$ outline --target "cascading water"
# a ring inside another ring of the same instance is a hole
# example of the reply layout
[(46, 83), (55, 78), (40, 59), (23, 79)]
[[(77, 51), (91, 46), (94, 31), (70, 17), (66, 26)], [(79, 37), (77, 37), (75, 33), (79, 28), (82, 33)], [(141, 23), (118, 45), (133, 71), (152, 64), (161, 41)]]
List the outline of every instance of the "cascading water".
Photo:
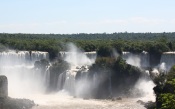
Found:
[(66, 72), (66, 76), (64, 85), (63, 89), (67, 91), (71, 94), (74, 94), (75, 86), (75, 74), (73, 73), (76, 73), (71, 70), (69, 70)]
[(162, 70), (169, 71), (172, 66), (175, 65), (175, 52), (164, 52), (161, 57), (160, 64), (160, 69)]
[(57, 87), (57, 91), (58, 91), (62, 90), (65, 82), (66, 77), (66, 73), (64, 72), (60, 74), (58, 78)]
[[(75, 51), (71, 52), (65, 52), (61, 51), (60, 53), (59, 51), (59, 56), (61, 59), (65, 59), (66, 58), (68, 60), (72, 57), (78, 57), (76, 56), (77, 54)], [(96, 51), (92, 51), (94, 52), (84, 52), (80, 53), (83, 54), (79, 56), (82, 56), (79, 58), (83, 58), (85, 55), (88, 59), (89, 57), (89, 60), (94, 61), (95, 60), (97, 55)], [(71, 56), (71, 57), (70, 57), (70, 56)]]
[[(152, 67), (150, 64), (150, 56), (148, 52), (143, 51), (142, 53), (138, 54), (134, 54), (130, 52), (123, 52), (122, 55), (123, 59), (125, 59), (127, 63), (132, 65), (135, 66), (143, 68), (147, 68)], [(161, 72), (168, 72), (173, 65), (175, 65), (175, 52), (166, 52), (162, 53), (159, 65), (157, 65), (157, 66)]]
[[(93, 109), (100, 108), (106, 108), (117, 109), (115, 108), (126, 109), (130, 108), (137, 109), (145, 109), (144, 107), (136, 103), (137, 99), (122, 98), (122, 101), (98, 100), (91, 99), (89, 100), (84, 100), (78, 97), (90, 96), (89, 93), (97, 88), (98, 84), (100, 84), (102, 78), (99, 76), (99, 72), (94, 72), (92, 76), (92, 81), (89, 81), (88, 76), (88, 68), (94, 63), (96, 56), (96, 52), (92, 52), (84, 53), (82, 52), (73, 45), (69, 44), (69, 52), (65, 52), (63, 57), (65, 61), (66, 61), (70, 64), (70, 68), (66, 71), (58, 75), (57, 84), (57, 91), (61, 91), (56, 94), (51, 95), (47, 95), (43, 94), (49, 85), (50, 84), (51, 74), (50, 70), (51, 65), (47, 65), (46, 67), (42, 67), (42, 69), (33, 66), (34, 62), (44, 58), (48, 60), (48, 53), (44, 52), (35, 52), (31, 53), (27, 51), (23, 52), (23, 51), (16, 52), (11, 50), (10, 53), (6, 52), (2, 53), (3, 55), (0, 59), (4, 61), (0, 62), (2, 66), (0, 68), (0, 74), (3, 74), (7, 76), (9, 80), (9, 86), (10, 96), (20, 98), (18, 97), (23, 97), (31, 99), (35, 101), (39, 106), (34, 107), (33, 109), (59, 109), (70, 108), (74, 109), (89, 108)], [(112, 95), (111, 75), (107, 77), (109, 91)], [(72, 95), (76, 96), (78, 98), (74, 98), (64, 93), (67, 92)], [(12, 59), (16, 60), (16, 62), (11, 62)], [(59, 90), (66, 90), (62, 91)], [(10, 55), (13, 54), (13, 56)]]
[(150, 67), (150, 58), (148, 52), (143, 51), (143, 52), (138, 54), (134, 54), (130, 52), (123, 52), (122, 55), (123, 59), (125, 59), (127, 63), (137, 67), (145, 68)]
[[(132, 92), (133, 96), (141, 96), (141, 98), (139, 98), (139, 99), (147, 101), (152, 100), (150, 101), (155, 101), (155, 98), (153, 88), (155, 85), (151, 79), (149, 78), (150, 74), (149, 76), (149, 71), (146, 70), (144, 75), (146, 76), (141, 77), (135, 85)], [(150, 64), (150, 54), (149, 56), (148, 52), (143, 51), (143, 52), (139, 54), (134, 54), (129, 52), (125, 52), (121, 53), (124, 55), (122, 55), (123, 59), (125, 59), (127, 63), (140, 68), (146, 68), (151, 67)]]
[[(108, 79), (108, 88), (107, 86), (110, 96), (112, 96), (111, 74), (107, 75), (100, 73), (94, 72), (92, 78), (93, 78), (92, 81), (90, 81), (86, 78), (81, 77), (80, 82), (74, 82), (76, 81), (75, 76), (76, 76), (78, 71), (82, 72), (80, 68), (83, 66), (88, 65), (92, 65), (88, 63), (91, 63), (90, 59), (89, 59), (84, 55), (87, 53), (83, 53), (79, 50), (73, 45), (69, 45), (70, 49), (69, 50), (71, 51), (67, 52), (61, 52), (61, 56), (65, 58), (63, 59), (68, 62), (71, 66), (71, 67), (68, 71), (61, 74), (58, 78), (58, 85), (60, 88), (60, 81), (64, 80), (63, 78), (66, 78), (62, 89), (67, 91), (74, 95), (74, 94), (77, 96), (82, 97), (83, 94), (79, 94), (83, 92), (85, 94), (89, 93), (94, 90), (97, 89), (98, 85), (101, 84), (103, 76), (106, 76)], [(142, 53), (136, 55), (129, 52), (123, 52), (123, 58), (130, 64), (139, 67), (145, 68), (150, 67), (149, 59), (149, 55), (147, 52), (143, 51)], [(142, 78), (143, 81), (144, 79), (144, 83), (142, 80), (143, 85), (147, 80)], [(148, 90), (152, 90), (152, 89), (154, 86), (155, 85), (151, 85), (151, 88)], [(66, 75), (66, 77), (62, 76), (62, 74)], [(90, 88), (89, 89), (89, 84), (92, 87)], [(86, 74), (86, 73), (87, 72), (83, 73)], [(85, 91), (89, 90), (88, 91), (88, 92)], [(96, 53), (91, 53), (94, 54)], [(64, 77), (62, 78), (59, 77)], [(140, 84), (139, 87), (141, 86)], [(106, 74), (108, 74), (107, 72)], [(150, 79), (149, 81), (151, 81)]]
[[(48, 79), (50, 74), (48, 68), (45, 69), (45, 73), (39, 69), (34, 68), (34, 62), (43, 59), (47, 59), (49, 58), (49, 54), (46, 52), (34, 51), (28, 52), (30, 51), (8, 51), (6, 52), (0, 52), (0, 74), (2, 75), (6, 75), (9, 81), (9, 95), (12, 97), (23, 97), (27, 94), (33, 93), (36, 92), (43, 92), (41, 91), (45, 89), (45, 84), (48, 84), (49, 79)], [(44, 84), (43, 85), (43, 80), (46, 83)]]
[(141, 63), (141, 67), (144, 68), (150, 67), (150, 56), (148, 52), (143, 51), (140, 55)]
[(49, 59), (49, 55), (48, 52), (44, 52), (36, 51), (32, 51), (31, 54), (31, 58), (32, 62), (34, 62), (38, 60), (45, 59)]
[(132, 91), (133, 96), (140, 96), (139, 100), (148, 101), (155, 101), (155, 97), (154, 93), (153, 88), (155, 85), (151, 79), (141, 78), (140, 78), (136, 84), (135, 84), (133, 92)]
[(44, 76), (45, 78), (44, 77), (45, 85), (47, 88), (48, 88), (50, 84), (50, 69), (49, 71), (50, 66), (50, 64), (46, 69)]
[[(62, 58), (70, 64), (70, 68), (65, 72), (61, 73), (58, 78), (58, 83), (57, 83), (58, 88), (56, 89), (60, 90), (61, 89), (66, 91), (70, 93), (69, 94), (77, 96), (81, 95), (83, 94), (81, 94), (83, 90), (81, 89), (85, 86), (88, 86), (88, 84), (80, 85), (79, 83), (80, 79), (79, 81), (76, 81), (76, 76), (77, 72), (81, 71), (82, 72), (86, 73), (88, 69), (88, 66), (92, 65), (95, 61), (96, 57), (96, 52), (85, 52), (85, 53), (79, 50), (75, 45), (71, 44), (69, 44), (68, 47), (69, 52), (60, 52), (61, 58)], [(86, 79), (85, 78), (80, 81), (86, 83)], [(66, 76), (63, 76), (64, 75)]]
[(15, 51), (10, 51), (6, 52), (0, 52), (0, 64), (3, 65), (17, 65), (26, 64), (28, 60), (29, 61), (31, 59), (30, 54), (28, 51), (17, 51), (19, 52)]

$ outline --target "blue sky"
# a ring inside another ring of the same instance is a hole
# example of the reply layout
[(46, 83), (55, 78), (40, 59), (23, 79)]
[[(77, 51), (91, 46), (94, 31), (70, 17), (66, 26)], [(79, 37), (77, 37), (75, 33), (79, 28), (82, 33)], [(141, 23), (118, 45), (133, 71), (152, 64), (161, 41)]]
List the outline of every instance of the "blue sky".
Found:
[(101, 33), (126, 32), (124, 31), (131, 32), (175, 32), (175, 0), (0, 0), (0, 32), (11, 33), (59, 33), (63, 34), (80, 33)]

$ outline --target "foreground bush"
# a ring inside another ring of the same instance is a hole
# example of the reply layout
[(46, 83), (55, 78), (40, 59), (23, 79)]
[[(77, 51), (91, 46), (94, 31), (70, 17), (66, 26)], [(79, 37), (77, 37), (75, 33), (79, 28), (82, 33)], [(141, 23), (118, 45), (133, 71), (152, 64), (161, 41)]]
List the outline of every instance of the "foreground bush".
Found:
[(165, 75), (163, 79), (162, 76), (159, 82), (155, 82), (158, 83), (156, 87), (154, 87), (154, 89), (156, 96), (156, 108), (159, 109), (175, 109), (175, 66), (173, 66), (170, 70), (167, 75)]

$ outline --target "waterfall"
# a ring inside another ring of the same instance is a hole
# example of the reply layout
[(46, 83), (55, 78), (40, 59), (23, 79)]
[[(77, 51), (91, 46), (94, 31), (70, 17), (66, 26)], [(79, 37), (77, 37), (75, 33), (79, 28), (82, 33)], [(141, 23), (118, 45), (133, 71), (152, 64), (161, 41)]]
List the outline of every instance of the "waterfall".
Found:
[[(123, 59), (125, 59), (127, 63), (138, 67), (145, 68), (151, 67), (150, 62), (150, 56), (148, 52), (143, 51), (142, 53), (136, 54), (129, 52), (123, 52), (122, 55)], [(175, 52), (165, 52), (163, 53), (162, 53), (160, 61), (159, 68), (161, 71), (165, 71), (165, 72), (169, 71), (171, 67), (175, 64)]]
[(164, 52), (161, 57), (160, 64), (161, 69), (166, 70), (164, 71), (169, 71), (172, 66), (175, 65), (175, 52)]
[(124, 60), (126, 60), (127, 63), (132, 65), (135, 66), (139, 67), (144, 68), (150, 67), (150, 57), (148, 52), (143, 51), (142, 53), (136, 54), (129, 52), (122, 52), (122, 56)]
[(46, 88), (49, 88), (50, 82), (50, 69), (49, 71), (50, 66), (48, 66), (45, 71), (44, 78), (46, 80), (44, 80)]
[(66, 72), (64, 72), (60, 74), (58, 78), (57, 87), (58, 92), (59, 91), (63, 89), (63, 86), (65, 82), (66, 76)]
[(76, 76), (75, 87), (75, 96), (83, 98), (86, 97), (90, 97), (90, 95), (92, 84), (88, 77), (89, 74), (88, 69), (89, 71), (88, 67), (84, 67), (80, 68), (81, 69), (77, 72)]
[(17, 51), (11, 50), (6, 52), (4, 51), (5, 52), (0, 52), (0, 64), (3, 65), (15, 65), (28, 64), (32, 63), (32, 64), (36, 61), (43, 59), (49, 59), (49, 55), (48, 52), (34, 51), (28, 52), (30, 51)]
[(150, 67), (150, 56), (148, 52), (143, 51), (140, 55), (141, 63), (141, 67), (144, 68)]
[(96, 51), (91, 51), (93, 52), (85, 52), (86, 56), (90, 59), (96, 59), (97, 55)]
[(18, 97), (19, 95), (22, 96), (27, 94), (32, 93), (44, 92), (49, 85), (50, 80), (50, 76), (49, 65), (47, 68), (43, 69), (39, 69), (34, 67), (34, 62), (43, 59), (49, 59), (49, 55), (47, 52), (35, 51), (30, 51), (32, 52), (26, 51), (15, 51), (11, 50), (11, 51), (4, 52), (0, 52), (0, 75), (6, 75), (9, 81), (9, 95), (13, 97)]
[(63, 89), (67, 91), (71, 94), (74, 95), (75, 85), (75, 75), (71, 73), (73, 72), (71, 71), (67, 71), (66, 73), (66, 77), (65, 82), (63, 88)]
[(20, 52), (13, 51), (10, 51), (6, 52), (0, 52), (0, 64), (3, 65), (10, 65), (8, 64), (15, 65), (19, 65), (25, 63), (29, 60), (30, 60), (30, 53), (27, 51), (18, 51)]
[(45, 59), (49, 59), (49, 53), (47, 52), (36, 51), (32, 51), (31, 54), (31, 58), (32, 62), (34, 62), (38, 60)]
[[(95, 62), (96, 56), (96, 52), (83, 52), (74, 45), (74, 44), (71, 43), (67, 45), (68, 51), (69, 52), (60, 52), (60, 58), (62, 58), (67, 62), (70, 64), (70, 68), (65, 72), (60, 74), (58, 78), (57, 87), (58, 90), (62, 89), (63, 90), (65, 90), (70, 93), (69, 94), (77, 96), (81, 96), (85, 94), (88, 89), (85, 89), (88, 87), (89, 83), (87, 83), (87, 76), (85, 76), (87, 73), (89, 65), (90, 66)], [(80, 75), (80, 79), (76, 79), (76, 77), (79, 72)], [(65, 77), (63, 75), (64, 73)], [(62, 87), (63, 85), (63, 88)]]
[[(77, 66), (73, 66), (75, 67), (72, 67), (68, 70), (67, 71), (60, 74), (58, 78), (57, 86), (57, 90), (59, 91), (62, 90), (66, 91), (71, 95), (79, 96), (79, 97), (83, 95), (83, 93), (82, 93), (85, 88), (88, 87), (89, 84), (87, 83), (88, 79), (87, 81), (87, 75), (88, 67)], [(77, 77), (77, 74), (80, 73), (79, 77)]]
[[(91, 51), (93, 52), (81, 52), (84, 54), (90, 59), (92, 59), (90, 60), (96, 59), (97, 55), (96, 51)], [(60, 51), (59, 54), (60, 58), (63, 59), (71, 55), (76, 54), (75, 52), (70, 52)]]

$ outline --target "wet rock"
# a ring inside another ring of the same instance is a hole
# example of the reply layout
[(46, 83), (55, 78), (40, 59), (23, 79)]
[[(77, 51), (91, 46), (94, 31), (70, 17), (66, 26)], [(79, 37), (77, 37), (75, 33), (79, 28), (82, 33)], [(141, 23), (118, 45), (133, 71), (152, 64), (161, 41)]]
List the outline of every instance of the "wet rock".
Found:
[(144, 106), (145, 107), (148, 109), (156, 109), (156, 103), (151, 101), (149, 101), (145, 103)]
[(76, 69), (80, 69), (79, 65), (78, 67), (77, 65)]
[(35, 105), (34, 101), (32, 101), (28, 99), (16, 99), (8, 97), (4, 99), (0, 99), (0, 109), (29, 109), (33, 107), (34, 105), (35, 107)]
[(116, 98), (112, 98), (112, 101), (121, 100), (122, 100), (122, 97), (118, 97)]
[(88, 97), (84, 97), (83, 100), (89, 100), (89, 98)]
[(0, 109), (28, 109), (32, 108), (35, 104), (34, 101), (32, 101), (28, 99), (17, 99), (8, 97), (8, 81), (6, 76), (0, 76)]
[(8, 97), (8, 81), (6, 76), (0, 76), (0, 98), (4, 98)]
[(139, 100), (136, 102), (142, 105), (145, 105), (145, 102), (141, 101), (143, 100)]
[(117, 100), (122, 100), (122, 98), (120, 97), (118, 97)]

